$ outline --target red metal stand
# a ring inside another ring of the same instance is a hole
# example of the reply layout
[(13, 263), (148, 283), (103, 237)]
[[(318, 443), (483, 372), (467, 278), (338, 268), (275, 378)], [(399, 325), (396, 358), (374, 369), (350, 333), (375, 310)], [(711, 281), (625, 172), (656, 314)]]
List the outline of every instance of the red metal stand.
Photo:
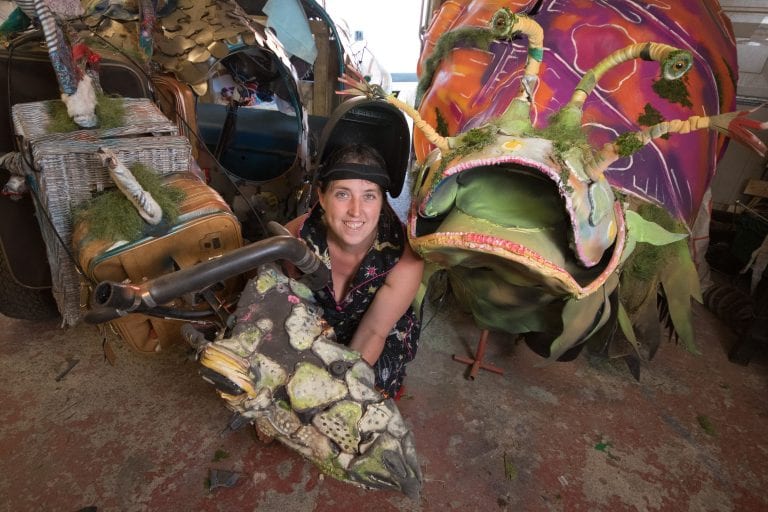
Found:
[(474, 358), (468, 358), (463, 356), (453, 355), (453, 360), (469, 365), (471, 365), (470, 371), (468, 377), (470, 380), (474, 380), (479, 370), (482, 369), (502, 375), (503, 374), (503, 370), (493, 365), (484, 363), (483, 360), (487, 341), (489, 334), (488, 329), (482, 330), (480, 339), (475, 353)]

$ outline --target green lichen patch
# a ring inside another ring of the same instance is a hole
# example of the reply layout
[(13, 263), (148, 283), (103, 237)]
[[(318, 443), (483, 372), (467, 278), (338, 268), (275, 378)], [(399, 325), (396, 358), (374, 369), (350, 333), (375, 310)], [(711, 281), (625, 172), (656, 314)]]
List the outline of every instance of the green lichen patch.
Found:
[(257, 389), (267, 388), (273, 391), (287, 382), (288, 374), (279, 363), (261, 354), (257, 353), (252, 355), (252, 363), (257, 370), (258, 378), (256, 384)]
[(361, 440), (358, 428), (358, 424), (362, 416), (362, 408), (360, 404), (349, 400), (345, 400), (334, 405), (329, 409), (317, 415), (313, 419), (313, 424), (318, 430), (331, 439), (340, 447), (342, 451), (352, 454), (356, 453)]
[(316, 339), (312, 346), (312, 352), (320, 358), (327, 367), (335, 361), (356, 362), (360, 360), (360, 353), (350, 350), (346, 347), (331, 340), (323, 336)]
[(717, 431), (710, 419), (710, 418), (704, 415), (697, 415), (697, 421), (704, 432), (713, 437), (717, 436)]
[(212, 459), (212, 462), (218, 462), (227, 458), (230, 456), (229, 453), (224, 450), (220, 449), (217, 449)]
[(295, 295), (304, 300), (311, 301), (315, 300), (312, 291), (304, 284), (298, 281), (294, 280), (290, 280), (289, 283), (291, 290)]
[(322, 460), (316, 460), (315, 462), (319, 470), (323, 473), (333, 478), (355, 484), (355, 482), (350, 481), (347, 474), (346, 469), (342, 467), (337, 457), (330, 456)]
[(505, 452), (504, 451), (503, 457), (504, 469), (505, 477), (509, 480), (516, 480), (518, 476), (518, 470), (512, 461), (512, 457)]
[[(355, 475), (355, 479), (374, 488), (381, 488), (383, 487), (379, 482), (384, 479), (396, 481), (386, 462), (390, 457), (386, 456), (387, 452), (394, 454), (400, 454), (400, 447), (398, 442), (391, 435), (384, 433), (378, 437), (368, 449), (366, 456), (356, 458), (350, 465), (349, 472)], [(407, 471), (407, 467), (401, 469)]]
[(295, 373), (286, 387), (293, 408), (297, 411), (304, 411), (325, 406), (347, 396), (347, 387), (340, 381), (331, 376), (326, 370), (310, 363), (303, 362), (296, 365)]
[(256, 289), (261, 295), (265, 294), (280, 282), (286, 279), (273, 268), (267, 266), (262, 268), (259, 272), (258, 278), (256, 282)]
[(288, 333), (291, 346), (298, 351), (303, 351), (309, 349), (312, 345), (313, 341), (322, 333), (323, 327), (319, 317), (313, 311), (308, 309), (304, 304), (299, 303), (293, 306), (290, 314), (286, 320), (285, 325), (286, 332)]
[(249, 327), (241, 332), (237, 335), (225, 340), (221, 340), (221, 345), (241, 357), (246, 358), (252, 354), (258, 347), (264, 335), (263, 331), (257, 327)]

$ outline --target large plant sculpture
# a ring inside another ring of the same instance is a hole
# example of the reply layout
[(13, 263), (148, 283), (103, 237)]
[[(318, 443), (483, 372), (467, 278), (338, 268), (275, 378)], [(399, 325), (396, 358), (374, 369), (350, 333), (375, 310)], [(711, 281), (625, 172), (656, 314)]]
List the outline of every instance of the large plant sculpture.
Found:
[[(504, 2), (446, 2), (444, 17), (438, 16), (430, 29), (451, 27), (424, 51), (418, 94), (421, 103), (418, 111), (355, 77), (347, 77), (348, 94), (374, 95), (398, 106), (415, 119), (417, 166), (413, 179), (413, 203), (407, 223), (411, 245), (427, 260), (429, 271), (446, 270), (453, 293), (471, 311), (479, 327), (524, 335), (528, 345), (551, 361), (571, 358), (587, 343), (605, 352), (618, 324), (637, 352), (629, 357), (634, 370), (641, 351), (635, 331), (641, 332), (652, 357), (660, 335), (657, 301), (661, 306), (661, 316), (690, 350), (695, 351), (690, 316), (691, 297), (700, 301), (698, 279), (686, 243), (687, 227), (711, 175), (709, 167), (696, 168), (703, 160), (713, 166), (718, 146), (717, 136), (697, 136), (689, 147), (674, 147), (692, 158), (668, 159), (666, 137), (707, 129), (735, 138), (762, 153), (766, 147), (746, 128), (764, 128), (741, 112), (712, 115), (687, 115), (685, 120), (666, 120), (651, 103), (687, 100), (697, 111), (706, 110), (703, 99), (696, 105), (686, 86), (686, 74), (701, 58), (696, 49), (640, 40), (616, 49), (597, 41), (581, 40), (585, 52), (593, 52), (596, 43), (605, 56), (585, 71), (564, 99), (562, 92), (570, 80), (558, 66), (565, 56), (547, 50), (540, 23), (502, 7), (488, 13), (488, 6)], [(588, 2), (590, 9), (578, 11), (579, 2), (543, 2), (544, 19), (558, 32), (567, 19), (586, 30), (592, 30), (581, 18), (607, 13), (601, 3)], [(614, 82), (654, 81), (659, 84), (650, 89), (636, 87), (632, 98), (606, 99), (599, 86), (608, 78)], [(625, 18), (602, 29), (605, 36), (632, 20), (631, 2), (621, 3), (611, 12)], [(481, 26), (459, 26), (462, 13), (471, 21), (486, 20)], [(581, 63), (576, 53), (564, 68), (571, 72)], [(657, 70), (649, 78), (647, 66), (637, 60), (654, 61)], [(710, 108), (729, 102), (727, 94), (706, 105)], [(526, 36), (528, 48), (520, 53), (517, 37)], [(728, 76), (714, 75), (720, 93)], [(636, 25), (634, 32), (654, 35), (645, 25)], [(543, 124), (542, 104), (554, 110)], [(683, 2), (686, 9), (711, 3)], [(654, 151), (662, 155), (657, 161), (646, 156)], [(548, 103), (534, 101), (543, 92)], [(524, 66), (514, 55), (527, 55)], [(636, 186), (640, 177), (645, 181), (645, 190)], [(629, 116), (644, 113), (636, 124)], [(655, 30), (668, 38), (670, 29)], [(671, 162), (681, 163), (681, 168), (669, 168)]]

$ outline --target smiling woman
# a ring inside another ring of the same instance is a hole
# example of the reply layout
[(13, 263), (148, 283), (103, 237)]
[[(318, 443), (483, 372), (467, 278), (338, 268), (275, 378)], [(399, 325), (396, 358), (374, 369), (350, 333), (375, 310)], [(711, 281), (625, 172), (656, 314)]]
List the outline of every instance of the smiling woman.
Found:
[(423, 262), (412, 252), (405, 236), (404, 227), (384, 197), (391, 180), (384, 160), (378, 152), (369, 146), (356, 144), (343, 147), (332, 154), (320, 172), (320, 192), (318, 204), (308, 213), (289, 223), (287, 227), (293, 235), (302, 238), (331, 270), (331, 281), (314, 295), (323, 310), (323, 316), (335, 330), (338, 341), (359, 352), (364, 360), (374, 367), (377, 387), (387, 396), (398, 396), (405, 376), (405, 365), (415, 357), (420, 325), (411, 303), (416, 295), (423, 272)]

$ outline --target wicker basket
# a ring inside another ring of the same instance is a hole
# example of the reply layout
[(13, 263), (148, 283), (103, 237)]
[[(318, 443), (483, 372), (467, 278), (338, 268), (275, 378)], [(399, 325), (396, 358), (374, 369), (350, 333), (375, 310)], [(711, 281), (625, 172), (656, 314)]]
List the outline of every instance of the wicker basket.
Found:
[(144, 134), (169, 135), (178, 135), (178, 127), (169, 120), (151, 100), (140, 98), (122, 98), (125, 114), (123, 126), (105, 129), (85, 129), (64, 133), (50, 133), (46, 131), (50, 121), (49, 106), (57, 100), (51, 100), (17, 104), (12, 107), (12, 116), (16, 135), (22, 138), (25, 144), (31, 144), (45, 140), (66, 140), (82, 138), (90, 139), (97, 138), (119, 137)]
[(110, 148), (127, 167), (136, 162), (141, 163), (155, 170), (161, 175), (190, 170), (191, 147), (187, 139), (180, 136), (147, 136), (112, 139), (96, 139), (78, 134), (73, 139), (41, 138), (31, 144), (32, 159), (36, 171), (30, 177), (44, 211), (38, 211), (38, 217), (46, 247), (52, 275), (54, 296), (65, 325), (74, 325), (79, 321), (81, 310), (80, 277), (71, 254), (72, 220), (73, 209), (86, 200), (91, 199), (93, 192), (114, 186), (107, 170), (95, 152), (101, 147)]

